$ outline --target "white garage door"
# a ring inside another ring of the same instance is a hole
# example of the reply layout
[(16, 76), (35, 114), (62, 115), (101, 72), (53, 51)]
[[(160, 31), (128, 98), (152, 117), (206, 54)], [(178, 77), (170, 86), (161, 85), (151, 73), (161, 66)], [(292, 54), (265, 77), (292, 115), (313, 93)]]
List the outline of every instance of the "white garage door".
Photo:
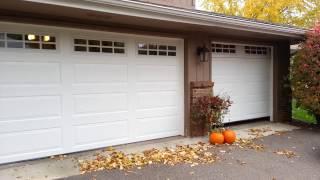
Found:
[(183, 40), (164, 38), (138, 36), (122, 34), (87, 31), (5, 23), (0, 23), (0, 30), (0, 163), (8, 162), (96, 148), (126, 143), (178, 135), (183, 135)]
[(229, 114), (225, 117), (224, 122), (232, 122), (252, 119), (270, 116), (270, 62), (271, 64), (270, 48), (261, 46), (227, 44), (219, 43), (212, 43), (212, 79), (214, 83), (214, 94), (224, 96), (228, 95), (233, 102)]

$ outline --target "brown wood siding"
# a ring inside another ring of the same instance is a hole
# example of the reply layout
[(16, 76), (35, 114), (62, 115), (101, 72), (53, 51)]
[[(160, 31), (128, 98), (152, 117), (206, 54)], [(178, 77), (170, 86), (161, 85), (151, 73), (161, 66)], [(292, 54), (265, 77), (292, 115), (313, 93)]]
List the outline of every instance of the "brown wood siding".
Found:
[(208, 36), (204, 35), (199, 36), (191, 35), (185, 39), (185, 135), (190, 135), (190, 107), (191, 95), (190, 88), (191, 82), (198, 81), (207, 81), (211, 80), (211, 60), (208, 61), (210, 62), (199, 62), (199, 58), (197, 54), (197, 48), (202, 46), (205, 45), (210, 48), (210, 41)]
[(273, 109), (273, 117), (274, 121), (290, 121), (291, 119), (291, 90), (288, 83), (289, 72), (290, 60), (290, 46), (289, 42), (279, 42), (275, 44), (274, 48), (274, 52), (273, 75)]

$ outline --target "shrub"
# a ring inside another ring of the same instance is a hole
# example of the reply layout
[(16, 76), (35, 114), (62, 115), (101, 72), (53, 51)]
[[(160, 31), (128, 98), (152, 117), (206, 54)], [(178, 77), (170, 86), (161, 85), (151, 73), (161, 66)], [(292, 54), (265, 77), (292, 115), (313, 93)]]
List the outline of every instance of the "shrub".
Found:
[(320, 23), (307, 33), (307, 37), (305, 41), (300, 45), (300, 49), (294, 57), (293, 60), (291, 70), (291, 81), (293, 97), (297, 100), (297, 105), (302, 107), (315, 114), (319, 125), (320, 115)]
[(208, 126), (210, 132), (213, 128), (215, 128), (223, 125), (222, 121), (223, 121), (224, 116), (229, 112), (229, 107), (231, 106), (232, 102), (231, 102), (229, 97), (223, 98), (222, 98), (218, 96), (204, 96), (196, 99), (196, 100), (192, 105), (191, 110), (192, 120), (195, 122), (201, 123), (205, 122)]

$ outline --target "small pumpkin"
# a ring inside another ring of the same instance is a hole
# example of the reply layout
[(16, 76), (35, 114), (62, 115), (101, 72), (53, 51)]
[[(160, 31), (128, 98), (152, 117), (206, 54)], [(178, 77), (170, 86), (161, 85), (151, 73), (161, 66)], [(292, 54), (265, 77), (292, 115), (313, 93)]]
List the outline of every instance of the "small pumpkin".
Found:
[(218, 132), (212, 132), (210, 135), (210, 139), (209, 139), (211, 144), (223, 144), (224, 142), (224, 135), (222, 133)]
[(231, 144), (235, 142), (236, 138), (236, 134), (233, 130), (229, 129), (225, 130), (223, 133), (224, 139), (226, 143)]

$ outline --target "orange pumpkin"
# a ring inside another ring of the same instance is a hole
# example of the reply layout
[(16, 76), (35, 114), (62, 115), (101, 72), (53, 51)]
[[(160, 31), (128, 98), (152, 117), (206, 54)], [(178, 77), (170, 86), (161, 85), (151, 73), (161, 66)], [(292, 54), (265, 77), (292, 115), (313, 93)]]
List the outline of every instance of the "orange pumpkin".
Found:
[(231, 144), (235, 142), (236, 138), (236, 133), (232, 130), (228, 129), (223, 132), (224, 139), (226, 143)]
[(222, 133), (216, 132), (212, 132), (210, 135), (210, 139), (209, 139), (211, 144), (223, 144), (224, 142), (224, 137)]

